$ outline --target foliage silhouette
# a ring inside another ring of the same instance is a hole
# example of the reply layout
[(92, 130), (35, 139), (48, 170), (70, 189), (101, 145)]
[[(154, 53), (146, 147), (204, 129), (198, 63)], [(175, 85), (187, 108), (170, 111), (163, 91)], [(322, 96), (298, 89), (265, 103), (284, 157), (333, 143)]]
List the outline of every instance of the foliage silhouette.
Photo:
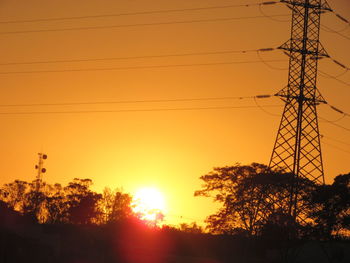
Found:
[(316, 188), (316, 184), (305, 178), (295, 178), (290, 174), (284, 173), (283, 170), (271, 170), (266, 165), (255, 163), (249, 165), (242, 165), (238, 164), (231, 166), (214, 168), (212, 172), (200, 177), (204, 182), (202, 189), (195, 192), (195, 196), (202, 196), (211, 197), (222, 205), (218, 212), (206, 218), (207, 228), (210, 232), (218, 234), (230, 234), (245, 233), (248, 235), (260, 235), (275, 231), (277, 235), (282, 235), (286, 236), (287, 232), (294, 236), (300, 227), (288, 214), (290, 203), (290, 191), (289, 186), (291, 181), (294, 180), (298, 186), (299, 193), (298, 198), (298, 204), (299, 210), (297, 216), (301, 218), (306, 218), (313, 205), (311, 201), (311, 194)]
[(313, 192), (312, 197), (312, 202), (314, 205), (312, 210), (309, 214), (311, 218), (313, 218), (316, 224), (315, 229), (315, 235), (323, 239), (329, 239), (340, 234), (350, 234), (350, 173), (336, 176), (332, 185), (321, 185), (317, 187), (316, 191)]
[(40, 223), (53, 224), (80, 224), (84, 225), (91, 224), (104, 224), (134, 216), (131, 206), (132, 197), (128, 194), (117, 191), (105, 190), (103, 194), (98, 194), (90, 189), (92, 183), (91, 179), (82, 179), (76, 178), (71, 182), (69, 182), (67, 186), (63, 187), (59, 184), (50, 185), (44, 182), (40, 182), (41, 187), (39, 192), (36, 187), (38, 185), (36, 180), (30, 183), (24, 181), (16, 180), (12, 183), (6, 184), (0, 189), (0, 199), (6, 203), (8, 207), (20, 213), (31, 217)]
[[(278, 210), (272, 211), (263, 221), (257, 218), (257, 205), (263, 209), (266, 204), (258, 198), (267, 194), (279, 199), (282, 209), (286, 208), (285, 182), (290, 179), (290, 175), (270, 170), (264, 165), (254, 164), (248, 166), (235, 165), (230, 167), (218, 168), (204, 177), (205, 181), (203, 189), (196, 192), (197, 195), (211, 196), (225, 206), (226, 210), (220, 209), (215, 216), (224, 218), (208, 217), (208, 229), (215, 233), (203, 233), (202, 228), (195, 223), (181, 225), (177, 228), (165, 225), (161, 227), (145, 223), (132, 212), (132, 196), (119, 190), (111, 190), (107, 188), (100, 194), (91, 190), (92, 181), (88, 179), (75, 179), (66, 186), (41, 182), (40, 193), (36, 189), (37, 181), (29, 183), (17, 180), (3, 186), (0, 190), (0, 262), (12, 263), (19, 262), (52, 263), (67, 262), (111, 263), (148, 262), (238, 262), (270, 262), (265, 256), (270, 249), (284, 250), (286, 259), (296, 261), (300, 250), (305, 242), (300, 239), (293, 243), (283, 241), (290, 232), (290, 220), (283, 211)], [(327, 229), (324, 239), (349, 227), (349, 174), (338, 176), (331, 186), (318, 186), (301, 181), (297, 183), (303, 187), (299, 200), (304, 210), (314, 217), (314, 224), (309, 226), (312, 234), (322, 228)], [(346, 242), (341, 243), (322, 243), (321, 247), (333, 258), (342, 259), (346, 263)], [(260, 234), (262, 238), (250, 239), (251, 235)], [(227, 233), (230, 235), (216, 235), (220, 233)], [(291, 259), (291, 251), (297, 251), (293, 255)], [(333, 250), (337, 252), (334, 258)]]

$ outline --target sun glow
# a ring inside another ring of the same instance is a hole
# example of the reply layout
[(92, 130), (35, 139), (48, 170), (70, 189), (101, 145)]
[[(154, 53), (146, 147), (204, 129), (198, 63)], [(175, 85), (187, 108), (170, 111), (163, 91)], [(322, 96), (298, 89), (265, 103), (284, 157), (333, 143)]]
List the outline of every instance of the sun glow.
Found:
[(159, 221), (163, 218), (165, 211), (165, 202), (164, 197), (158, 189), (154, 188), (142, 188), (137, 190), (134, 196), (133, 205), (133, 211), (140, 216), (141, 219), (149, 221)]

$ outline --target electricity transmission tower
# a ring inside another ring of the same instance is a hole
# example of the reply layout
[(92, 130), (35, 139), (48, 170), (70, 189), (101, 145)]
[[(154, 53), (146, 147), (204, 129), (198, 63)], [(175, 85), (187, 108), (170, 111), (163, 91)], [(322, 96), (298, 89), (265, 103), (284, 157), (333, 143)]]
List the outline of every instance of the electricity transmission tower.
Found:
[(324, 183), (324, 175), (317, 113), (316, 106), (321, 103), (326, 103), (316, 86), (317, 80), (317, 69), (319, 58), (328, 57), (327, 53), (320, 43), (319, 39), (321, 14), (327, 11), (332, 11), (325, 0), (281, 0), (292, 12), (291, 39), (278, 48), (285, 51), (289, 57), (289, 68), (288, 85), (276, 94), (285, 102), (285, 105), (269, 165), (272, 168), (283, 168), (287, 173), (291, 173), (294, 179), (288, 186), (290, 195), (288, 213), (295, 219), (298, 214), (298, 187), (295, 178), (306, 178), (316, 183)]

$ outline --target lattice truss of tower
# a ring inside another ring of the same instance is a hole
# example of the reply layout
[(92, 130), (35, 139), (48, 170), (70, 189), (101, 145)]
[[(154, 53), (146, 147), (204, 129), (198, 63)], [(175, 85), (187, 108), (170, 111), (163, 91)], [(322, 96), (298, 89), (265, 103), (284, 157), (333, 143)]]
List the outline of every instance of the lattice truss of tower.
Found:
[[(324, 175), (318, 123), (317, 111), (316, 107), (321, 103), (327, 103), (316, 87), (317, 81), (317, 70), (319, 58), (328, 57), (327, 53), (319, 41), (321, 14), (332, 10), (325, 0), (281, 0), (292, 12), (291, 39), (279, 47), (289, 56), (289, 66), (288, 85), (276, 94), (285, 102), (285, 105), (273, 150), (269, 166), (272, 168), (283, 168), (285, 172), (293, 174), (294, 177), (306, 178), (316, 183), (324, 183)], [(291, 181), (290, 205), (289, 213), (295, 217), (297, 213), (298, 190)]]

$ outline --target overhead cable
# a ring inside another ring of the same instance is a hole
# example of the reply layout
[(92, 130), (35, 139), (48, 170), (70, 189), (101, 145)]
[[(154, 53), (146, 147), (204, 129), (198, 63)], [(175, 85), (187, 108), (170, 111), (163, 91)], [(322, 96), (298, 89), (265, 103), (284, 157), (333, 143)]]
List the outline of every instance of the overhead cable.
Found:
[(336, 16), (337, 17), (341, 20), (349, 25), (350, 25), (350, 21), (345, 18), (339, 14), (334, 12)]
[(332, 58), (331, 59), (332, 61), (339, 66), (347, 70), (350, 70), (350, 68), (346, 66), (340, 62)]
[(276, 50), (274, 49), (261, 49), (256, 51), (257, 55), (257, 56), (261, 62), (262, 63), (266, 66), (274, 70), (287, 70), (287, 68), (282, 68), (274, 66), (268, 63), (268, 62), (272, 62), (268, 60), (264, 60), (262, 56), (261, 57), (260, 52), (269, 51)]
[[(110, 29), (123, 28), (128, 27), (151, 26), (171, 25), (180, 24), (198, 23), (213, 22), (220, 22), (240, 20), (247, 19), (254, 19), (265, 18), (265, 16), (244, 16), (240, 17), (219, 18), (211, 19), (206, 19), (190, 20), (176, 21), (162, 22), (146, 23), (124, 24), (120, 25), (98, 26), (76, 27), (64, 28), (48, 29), (28, 30), (8, 31), (4, 31), (0, 32), (0, 35), (17, 34), (34, 33), (57, 32), (71, 31), (84, 30)], [(284, 17), (288, 14), (280, 14), (278, 15), (273, 15), (273, 17)]]
[(326, 121), (325, 122), (337, 127), (350, 132), (350, 128), (348, 128), (336, 123), (333, 121), (331, 121), (321, 117), (319, 117), (322, 121)]
[[(154, 103), (177, 102), (182, 102), (205, 101), (209, 101), (232, 100), (236, 100), (251, 99), (255, 96), (251, 96), (235, 97), (227, 96), (225, 97), (217, 97), (195, 98), (189, 98), (167, 99), (161, 99), (139, 100), (129, 100), (107, 101), (95, 101), (75, 102), (71, 102), (49, 103), (41, 103), (19, 104), (0, 104), (0, 107), (22, 107), (43, 106), (63, 106), (86, 105), (91, 105), (114, 104), (127, 104), (150, 103)], [(265, 95), (257, 95), (260, 96), (267, 96)]]
[[(209, 110), (214, 110), (237, 109), (245, 109), (258, 108), (255, 106), (217, 106), (213, 107), (205, 107), (171, 108), (164, 108), (142, 109), (133, 109), (111, 110), (86, 110), (64, 111), (39, 111), (5, 112), (0, 112), (0, 115), (28, 115), (49, 114), (81, 114), (104, 113), (115, 113), (138, 112), (156, 112), (179, 111), (186, 111)], [(264, 107), (279, 107), (282, 105), (267, 105)]]
[(346, 113), (343, 111), (331, 105), (327, 104), (333, 111), (337, 111), (336, 112), (348, 117), (350, 117), (350, 114)]
[(340, 32), (344, 31), (350, 27), (350, 20), (349, 20), (333, 10), (332, 11), (338, 19), (342, 21), (342, 22), (346, 24), (346, 25), (342, 30), (338, 30), (338, 32)]
[(337, 34), (342, 37), (348, 40), (350, 40), (350, 37), (345, 35), (340, 32), (333, 29), (327, 26), (323, 25), (321, 25), (321, 28), (326, 31), (328, 32)]
[(350, 117), (350, 114), (347, 113), (343, 111), (338, 108), (327, 103), (326, 104), (327, 106), (334, 111), (342, 115), (341, 116), (341, 117), (335, 120), (331, 121), (328, 122), (332, 122), (334, 123), (339, 121), (345, 118), (346, 117)]
[(129, 104), (148, 103), (183, 102), (207, 101), (213, 101), (232, 100), (255, 99), (255, 98), (260, 99), (271, 98), (273, 95), (269, 95), (263, 94), (265, 95), (247, 96), (240, 96), (232, 97), (234, 96), (216, 97), (194, 98), (188, 98), (166, 99), (161, 99), (139, 100), (128, 100), (106, 101), (96, 101), (74, 102), (68, 102), (46, 103), (37, 103), (15, 104), (0, 104), (0, 107), (25, 107), (48, 106), (65, 106), (88, 105), (92, 105), (115, 104)]
[(269, 95), (266, 95), (264, 96), (256, 96), (254, 97), (254, 101), (256, 105), (260, 110), (269, 115), (276, 117), (277, 116), (281, 116), (276, 114), (275, 114), (268, 111), (264, 109), (264, 107), (260, 105), (257, 101), (257, 98), (269, 98), (273, 96)]
[(337, 139), (331, 138), (327, 136), (323, 135), (321, 135), (321, 138), (325, 138), (329, 140), (331, 140), (338, 143), (350, 146), (350, 143), (349, 142), (345, 142)]
[(321, 74), (321, 76), (328, 78), (330, 78), (336, 80), (338, 82), (347, 86), (350, 86), (350, 83), (349, 83), (338, 78), (337, 76), (331, 75), (323, 71), (319, 70), (319, 71)]
[(348, 151), (332, 144), (324, 142), (323, 140), (322, 143), (331, 147), (337, 149), (346, 153), (350, 154), (350, 151)]
[[(140, 66), (120, 67), (98, 68), (85, 68), (73, 69), (51, 70), (42, 70), (20, 71), (0, 71), (0, 75), (19, 74), (26, 74), (47, 73), (56, 73), (73, 72), (96, 71), (105, 71), (126, 70), (130, 70), (151, 69), (170, 68), (179, 67), (183, 67), (206, 66), (216, 66), (225, 65), (242, 64), (261, 63), (261, 61), (230, 61), (228, 62), (221, 62), (205, 63), (183, 64), (158, 65), (146, 66)], [(285, 60), (270, 60), (267, 62), (280, 62)]]
[(131, 12), (122, 13), (93, 15), (79, 16), (66, 17), (46, 18), (34, 19), (20, 20), (16, 20), (0, 21), (0, 24), (27, 23), (34, 22), (47, 22), (52, 21), (71, 20), (75, 20), (95, 18), (117, 17), (122, 16), (146, 15), (152, 14), (173, 13), (177, 12), (198, 11), (216, 9), (236, 8), (239, 7), (247, 7), (276, 4), (280, 2), (274, 1), (267, 1), (269, 2), (258, 3), (227, 5), (214, 6), (202, 7), (187, 8), (179, 9), (154, 10), (147, 11)]
[(350, 67), (349, 67), (342, 63), (337, 60), (336, 60), (329, 56), (328, 58), (331, 59), (332, 62), (343, 69), (345, 70), (341, 73), (333, 77), (336, 77), (337, 78), (342, 76), (348, 72), (349, 72), (350, 68)]
[[(259, 12), (265, 17), (274, 21), (279, 22), (288, 22), (291, 20), (287, 19), (289, 20), (284, 20), (276, 18), (274, 15), (269, 15), (264, 12), (262, 6), (264, 5), (259, 5), (258, 8), (259, 8)], [(275, 2), (271, 2), (274, 4), (275, 4)]]
[(337, 33), (343, 37), (349, 39), (348, 37), (340, 33), (341, 32), (347, 29), (350, 25), (350, 21), (338, 13), (332, 8), (328, 10), (333, 13), (336, 17), (344, 23), (346, 24), (346, 28), (345, 26), (342, 30), (335, 30), (328, 27), (324, 25), (321, 25), (322, 29), (329, 32), (336, 33)]
[(213, 55), (227, 54), (242, 53), (256, 52), (258, 50), (267, 50), (265, 49), (250, 49), (252, 50), (246, 49), (248, 50), (232, 50), (201, 52), (181, 53), (175, 54), (153, 55), (132, 56), (120, 57), (115, 57), (95, 58), (75, 59), (53, 60), (48, 60), (30, 61), (14, 62), (10, 62), (0, 63), (0, 66), (15, 65), (21, 65), (44, 64), (62, 63), (81, 62), (100, 61), (123, 60), (139, 59), (160, 58), (173, 57), (190, 56)]
[[(274, 70), (288, 70), (288, 68), (282, 68), (273, 66), (267, 62), (277, 62), (277, 61), (268, 60), (264, 60), (260, 54), (261, 51), (271, 51), (276, 49), (268, 48), (266, 49), (259, 49), (255, 52), (257, 52), (257, 55), (261, 63)], [(338, 78), (340, 76), (344, 74), (344, 73), (338, 76), (331, 75), (323, 71), (319, 70), (318, 70), (321, 74), (321, 76), (333, 79), (347, 86), (350, 86), (350, 83), (349, 83)], [(338, 61), (331, 58), (334, 63), (346, 69), (346, 71), (350, 70), (348, 67)], [(278, 60), (278, 62), (280, 62), (284, 60), (282, 60)], [(288, 56), (290, 55), (286, 53)]]

